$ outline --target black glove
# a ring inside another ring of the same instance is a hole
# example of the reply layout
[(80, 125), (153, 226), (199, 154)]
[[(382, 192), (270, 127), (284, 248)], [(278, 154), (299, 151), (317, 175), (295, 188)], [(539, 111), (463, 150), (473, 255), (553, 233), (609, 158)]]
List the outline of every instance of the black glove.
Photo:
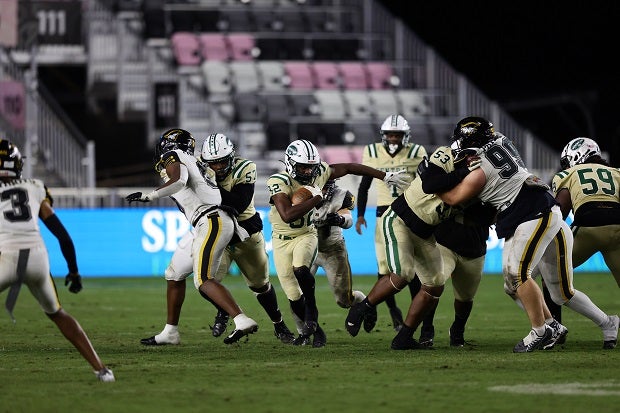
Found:
[(69, 285), (69, 291), (73, 293), (79, 293), (82, 289), (81, 276), (77, 273), (70, 273), (66, 275), (65, 282), (65, 286)]
[(149, 202), (150, 200), (141, 192), (136, 192), (129, 195), (124, 198), (130, 203), (135, 201), (144, 202)]
[(332, 226), (339, 226), (339, 227), (343, 225), (345, 221), (344, 217), (337, 213), (330, 213), (326, 215), (326, 223)]

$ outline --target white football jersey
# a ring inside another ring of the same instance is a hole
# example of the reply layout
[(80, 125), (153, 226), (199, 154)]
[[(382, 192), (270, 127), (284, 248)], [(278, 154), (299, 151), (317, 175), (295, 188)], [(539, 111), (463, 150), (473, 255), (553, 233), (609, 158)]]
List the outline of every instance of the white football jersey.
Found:
[(481, 201), (489, 203), (495, 207), (501, 212), (512, 204), (518, 195), (525, 181), (532, 175), (525, 166), (518, 152), (511, 141), (507, 137), (502, 136), (487, 144), (483, 148), (479, 153), (481, 160), (481, 167), (485, 174), (487, 181), (482, 191), (478, 196)]
[(198, 161), (195, 157), (177, 149), (166, 153), (162, 157), (162, 164), (164, 168), (169, 164), (173, 162), (179, 162), (183, 164), (187, 167), (189, 175), (187, 183), (185, 187), (171, 196), (177, 203), (191, 224), (197, 211), (203, 205), (208, 207), (220, 205), (222, 201), (221, 195), (214, 178), (208, 174), (203, 175), (198, 165)]
[(30, 248), (44, 243), (39, 230), (39, 212), (41, 203), (47, 198), (51, 203), (51, 198), (42, 181), (37, 179), (15, 179), (5, 183), (0, 183), (0, 250)]

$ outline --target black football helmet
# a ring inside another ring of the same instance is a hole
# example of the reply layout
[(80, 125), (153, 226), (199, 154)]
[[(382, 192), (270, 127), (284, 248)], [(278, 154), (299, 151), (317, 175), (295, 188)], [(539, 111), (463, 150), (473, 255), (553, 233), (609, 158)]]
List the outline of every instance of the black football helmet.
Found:
[(463, 149), (470, 148), (480, 148), (490, 141), (494, 139), (494, 128), (492, 123), (481, 117), (466, 117), (458, 122), (454, 130), (452, 138), (452, 149), (458, 152)]
[(156, 158), (159, 159), (164, 154), (172, 150), (178, 149), (190, 155), (194, 156), (195, 144), (195, 140), (191, 133), (183, 129), (174, 128), (167, 131), (162, 134), (156, 146)]
[(0, 138), (0, 177), (11, 177), (20, 178), (22, 173), (23, 165), (22, 155), (16, 145), (7, 140)]

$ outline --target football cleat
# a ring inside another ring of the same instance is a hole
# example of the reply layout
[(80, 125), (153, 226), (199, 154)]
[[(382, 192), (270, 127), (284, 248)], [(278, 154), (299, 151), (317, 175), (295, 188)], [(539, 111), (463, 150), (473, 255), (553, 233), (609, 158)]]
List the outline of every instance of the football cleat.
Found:
[(144, 338), (140, 340), (141, 344), (148, 346), (172, 345), (176, 345), (180, 344), (180, 334), (177, 332), (173, 333), (163, 334), (162, 333), (148, 338)]
[(97, 377), (98, 380), (102, 382), (115, 382), (115, 378), (113, 373), (111, 369), (105, 368), (104, 368), (99, 371), (94, 371), (94, 373)]
[(533, 330), (523, 339), (518, 343), (517, 343), (513, 349), (513, 352), (518, 353), (532, 352), (538, 349), (545, 348), (543, 347), (551, 342), (554, 330), (549, 326), (545, 324), (545, 331), (541, 337)]
[(325, 346), (327, 341), (325, 332), (324, 331), (320, 326), (317, 326), (316, 333), (315, 331), (312, 343), (312, 347), (316, 348), (323, 347)]
[(613, 316), (609, 316), (609, 325), (602, 329), (603, 330), (604, 340), (603, 349), (613, 349), (616, 347), (617, 343), (618, 330), (620, 322), (620, 318), (616, 315), (611, 315)]
[(450, 344), (451, 347), (464, 347), (465, 343), (464, 336), (464, 331), (458, 329), (453, 326), (451, 326), (449, 330)]
[(568, 333), (568, 329), (563, 325), (556, 320), (552, 320), (554, 321), (548, 325), (553, 329), (553, 333), (551, 341), (544, 345), (542, 349), (547, 350), (552, 349), (556, 344), (560, 345), (566, 343), (566, 337)]
[(310, 344), (310, 337), (308, 336), (299, 335), (298, 337), (293, 340), (292, 344), (295, 346), (305, 346)]
[(292, 344), (295, 339), (295, 337), (288, 328), (283, 320), (278, 323), (274, 323), (274, 334), (282, 343), (287, 344)]
[(418, 341), (411, 337), (408, 337), (404, 339), (398, 335), (392, 340), (391, 349), (396, 350), (406, 350), (423, 349), (427, 348), (420, 345)]
[(434, 343), (434, 336), (435, 332), (434, 330), (434, 326), (430, 325), (432, 326), (428, 327), (422, 326), (419, 340), (419, 344), (423, 347), (432, 347)]
[(244, 315), (242, 319), (238, 319), (241, 315), (236, 317), (235, 321), (236, 327), (234, 331), (224, 339), (224, 344), (231, 344), (239, 341), (243, 337), (252, 334), (258, 330), (258, 326), (256, 322), (250, 318)]
[(211, 328), (213, 337), (218, 337), (222, 335), (226, 330), (229, 319), (229, 315), (222, 311), (218, 311), (215, 317), (214, 324)]
[(349, 333), (350, 335), (354, 337), (358, 334), (365, 316), (370, 308), (363, 302), (356, 304), (349, 308), (349, 311), (345, 321), (345, 328)]

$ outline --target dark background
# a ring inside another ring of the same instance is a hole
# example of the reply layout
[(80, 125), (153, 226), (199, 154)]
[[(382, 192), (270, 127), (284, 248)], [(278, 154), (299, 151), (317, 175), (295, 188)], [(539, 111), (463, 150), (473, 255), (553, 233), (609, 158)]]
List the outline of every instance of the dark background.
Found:
[[(580, 135), (595, 139), (617, 167), (620, 162), (620, 119), (617, 102), (620, 92), (620, 72), (618, 68), (618, 43), (620, 39), (620, 3), (610, 1), (493, 1), (423, 1), (407, 2), (392, 0), (381, 0), (384, 4), (455, 68), (471, 80), (481, 91), (508, 111), (514, 119), (559, 151), (570, 140)], [(405, 2), (408, 10), (402, 9)]]
[[(617, 113), (617, 100), (620, 95), (620, 73), (618, 59), (620, 32), (620, 2), (592, 0), (587, 2), (538, 0), (506, 1), (485, 1), (479, 0), (455, 1), (439, 0), (413, 1), (381, 0), (396, 16), (401, 16), (406, 24), (456, 69), (467, 77), (488, 97), (497, 102), (518, 122), (558, 151), (558, 161), (561, 149), (570, 140), (579, 136), (587, 136), (596, 140), (615, 166), (620, 165), (620, 117)], [(131, 159), (150, 163), (153, 149), (144, 147), (145, 128), (142, 122), (118, 124), (114, 102), (101, 102), (101, 113), (95, 117), (86, 110), (83, 87), (86, 83), (84, 67), (40, 67), (42, 82), (51, 88), (55, 97), (89, 139), (97, 141), (98, 179), (116, 172), (102, 170), (122, 167), (128, 161), (117, 155), (124, 153), (131, 154)]]

